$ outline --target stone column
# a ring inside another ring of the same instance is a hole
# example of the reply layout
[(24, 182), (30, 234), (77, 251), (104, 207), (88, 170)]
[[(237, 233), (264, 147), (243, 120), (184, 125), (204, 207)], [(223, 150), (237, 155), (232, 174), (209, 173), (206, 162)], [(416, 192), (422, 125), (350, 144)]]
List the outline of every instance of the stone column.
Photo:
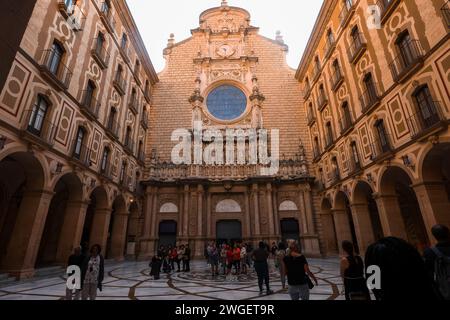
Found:
[(356, 235), (361, 256), (362, 256), (369, 245), (375, 242), (375, 237), (373, 232), (373, 228), (367, 203), (363, 203), (359, 204), (352, 204), (351, 207), (352, 214)]
[(61, 229), (56, 255), (56, 261), (58, 264), (65, 265), (74, 248), (80, 246), (81, 239), (84, 225), (85, 221), (86, 211), (89, 203), (84, 201), (72, 201), (67, 203), (66, 211), (65, 211), (63, 224)]
[(450, 204), (445, 185), (442, 181), (437, 181), (435, 182), (423, 182), (412, 186), (416, 194), (426, 229), (428, 233), (428, 238), (435, 244), (436, 241), (431, 232), (432, 227), (437, 224), (442, 224), (450, 226)]
[(49, 190), (38, 190), (36, 191), (26, 191), (23, 196), (20, 207), (18, 211), (16, 221), (11, 236), (6, 253), (2, 262), (1, 270), (19, 278), (25, 278), (33, 276), (36, 259), (48, 211), (54, 192)]
[(276, 187), (273, 188), (272, 197), (272, 205), (274, 212), (274, 226), (275, 230), (274, 235), (278, 238), (276, 239), (280, 239), (280, 219), (278, 209), (277, 195), (277, 191)]
[(190, 190), (189, 185), (185, 185), (184, 188), (184, 202), (183, 225), (183, 237), (186, 238), (188, 237), (188, 233), (189, 215), (189, 194)]
[(126, 211), (122, 212), (116, 212), (114, 215), (112, 232), (111, 239), (111, 255), (116, 261), (120, 261), (124, 260), (124, 252), (126, 243), (127, 227), (128, 225), (129, 213)]
[(251, 228), (250, 209), (250, 194), (248, 190), (249, 189), (247, 189), (244, 194), (245, 200), (245, 223), (244, 234), (244, 238), (249, 238), (252, 236), (251, 232)]
[(347, 240), (351, 241), (352, 239), (351, 229), (349, 220), (345, 209), (332, 209), (333, 218), (336, 232), (336, 236), (338, 243), (339, 252), (342, 253), (342, 250), (341, 245), (342, 241)]
[[(273, 237), (275, 232), (274, 223), (273, 203), (272, 202), (272, 187), (271, 183), (267, 183), (266, 186), (266, 195), (267, 205), (268, 217), (269, 229), (269, 233), (270, 237)], [(271, 242), (274, 239), (270, 239)]]
[(139, 260), (144, 260), (149, 258), (151, 253), (151, 244), (150, 242), (152, 226), (152, 221), (153, 199), (153, 195), (154, 191), (152, 186), (148, 186), (146, 190), (146, 196), (143, 226), (142, 231), (142, 235), (140, 241), (140, 245)]
[(203, 235), (203, 201), (204, 189), (203, 187), (200, 183), (197, 187), (197, 239), (195, 247), (195, 257), (202, 257), (203, 255), (204, 244)]
[(256, 237), (260, 237), (261, 234), (260, 229), (260, 223), (259, 208), (258, 189), (258, 184), (256, 183), (255, 182), (252, 186), (252, 194), (254, 209), (254, 219), (255, 235)]
[(307, 220), (306, 213), (306, 209), (304, 195), (302, 186), (298, 186), (299, 201), (300, 207), (298, 208), (299, 210), (299, 223), (301, 226), (302, 235), (308, 235), (309, 233)]
[(96, 244), (100, 245), (102, 250), (102, 254), (105, 255), (107, 251), (106, 244), (107, 246), (108, 234), (109, 228), (112, 210), (111, 208), (97, 208), (94, 214), (91, 231), (90, 236), (90, 246)]
[(212, 234), (212, 217), (211, 198), (211, 194), (208, 190), (207, 192), (206, 207), (206, 218), (207, 232), (206, 237), (210, 240), (214, 239), (213, 235)]
[(384, 235), (387, 236), (393, 236), (404, 239), (407, 239), (407, 235), (405, 226), (404, 222), (398, 202), (397, 195), (386, 195), (374, 194), (373, 196), (377, 204)]
[(316, 234), (316, 233), (314, 222), (313, 209), (313, 204), (311, 192), (311, 189), (309, 185), (307, 185), (304, 190), (304, 194), (305, 208), (307, 220), (308, 230), (310, 234)]

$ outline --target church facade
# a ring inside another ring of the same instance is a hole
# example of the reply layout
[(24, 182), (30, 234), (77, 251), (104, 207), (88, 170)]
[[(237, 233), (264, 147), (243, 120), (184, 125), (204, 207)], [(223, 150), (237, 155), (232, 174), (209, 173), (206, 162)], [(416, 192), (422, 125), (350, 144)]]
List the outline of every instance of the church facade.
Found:
[[(207, 10), (200, 15), (199, 26), (191, 31), (192, 37), (177, 43), (172, 34), (164, 53), (167, 62), (165, 69), (158, 75), (159, 81), (154, 88), (147, 145), (147, 157), (145, 178), (145, 214), (140, 248), (142, 256), (152, 255), (159, 244), (189, 243), (196, 257), (203, 255), (205, 243), (209, 240), (255, 242), (262, 240), (269, 242), (290, 238), (298, 239), (307, 254), (319, 255), (321, 251), (314, 206), (316, 202), (312, 189), (313, 180), (310, 169), (312, 149), (307, 132), (306, 114), (302, 107), (301, 87), (295, 79), (295, 71), (286, 64), (287, 46), (280, 35), (274, 40), (262, 36), (250, 22), (250, 14), (244, 9), (229, 6), (224, 0), (221, 6)], [(231, 146), (235, 150), (230, 159), (225, 159), (226, 151), (216, 149), (213, 161), (195, 161), (194, 156), (196, 150), (192, 150), (192, 161), (175, 164), (172, 155), (178, 140), (172, 141), (172, 133), (178, 129), (203, 133), (202, 145), (203, 155), (208, 152), (208, 130), (224, 136), (228, 129), (248, 134), (241, 140), (244, 153), (239, 160), (238, 139), (229, 144), (223, 137), (223, 148)], [(275, 158), (274, 145), (279, 141), (279, 169), (264, 175), (260, 155), (252, 161), (252, 145), (248, 133), (266, 129), (269, 137), (278, 129), (278, 140), (268, 138), (269, 156)]]

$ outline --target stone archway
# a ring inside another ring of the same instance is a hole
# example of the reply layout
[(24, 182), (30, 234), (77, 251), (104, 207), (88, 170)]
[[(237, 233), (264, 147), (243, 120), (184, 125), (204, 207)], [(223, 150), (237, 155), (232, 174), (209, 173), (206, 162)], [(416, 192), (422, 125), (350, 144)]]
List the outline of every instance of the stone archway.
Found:
[(413, 186), (417, 196), (425, 224), (429, 235), (429, 239), (434, 240), (431, 234), (431, 228), (436, 224), (442, 224), (450, 226), (450, 143), (443, 143), (435, 146), (425, 154), (421, 168), (421, 181)]
[(81, 243), (84, 251), (88, 251), (90, 246), (97, 244), (101, 246), (103, 253), (106, 245), (107, 235), (111, 212), (108, 203), (108, 196), (106, 190), (101, 185), (92, 191), (90, 197), (90, 202), (87, 209), (83, 229)]
[(48, 209), (53, 193), (45, 188), (45, 171), (39, 160), (29, 152), (16, 152), (0, 160), (0, 187), (1, 191), (0, 206), (0, 270), (18, 277), (28, 277), (33, 275), (38, 248), (41, 238)]
[(126, 237), (127, 227), (129, 215), (127, 208), (126, 202), (123, 196), (118, 196), (113, 203), (111, 215), (111, 218), (109, 222), (108, 235), (107, 243), (105, 252), (107, 258), (112, 258), (119, 261), (124, 259), (124, 253), (126, 242)]
[(329, 200), (326, 197), (322, 202), (320, 216), (322, 226), (324, 243), (325, 248), (324, 249), (327, 254), (337, 254), (339, 251), (338, 243), (335, 224), (332, 210), (332, 206)]
[(356, 230), (349, 199), (345, 193), (340, 190), (336, 195), (333, 210), (332, 208), (336, 231), (336, 235), (339, 242), (338, 245), (340, 251), (342, 241), (346, 240), (351, 241), (354, 245), (355, 251), (359, 253), (360, 249)]
[(81, 231), (81, 227), (85, 214), (87, 205), (83, 201), (83, 187), (81, 182), (77, 175), (73, 173), (69, 173), (59, 179), (54, 189), (54, 195), (50, 204), (46, 218), (44, 232), (40, 243), (38, 256), (36, 263), (36, 267), (40, 267), (52, 265), (65, 265), (66, 261), (74, 247), (80, 245)]
[(420, 250), (429, 245), (427, 232), (416, 195), (412, 187), (412, 182), (410, 177), (402, 168), (393, 166), (386, 169), (381, 178), (379, 187), (380, 193), (377, 198), (377, 202), (380, 212), (380, 216), (383, 227), (384, 233), (386, 235), (394, 236), (405, 239), (415, 246)]

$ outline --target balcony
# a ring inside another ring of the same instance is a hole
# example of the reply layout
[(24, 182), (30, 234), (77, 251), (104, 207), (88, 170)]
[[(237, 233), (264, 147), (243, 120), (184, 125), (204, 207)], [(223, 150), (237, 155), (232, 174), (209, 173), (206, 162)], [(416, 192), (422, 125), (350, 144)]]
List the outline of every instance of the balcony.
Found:
[(359, 60), (367, 49), (367, 44), (362, 34), (358, 32), (358, 34), (354, 36), (349, 48), (348, 56), (350, 63), (356, 65)]
[(58, 9), (61, 14), (75, 31), (81, 31), (83, 28), (84, 24), (86, 20), (86, 16), (80, 8), (80, 7), (75, 4), (76, 1), (72, 1), (75, 2), (68, 5), (66, 0), (58, 0)]
[(101, 19), (104, 24), (110, 33), (113, 34), (115, 33), (116, 22), (113, 16), (110, 6), (105, 2), (103, 2), (101, 7), (100, 16)]
[(360, 162), (359, 159), (356, 159), (355, 156), (351, 156), (349, 160), (349, 175), (354, 175), (362, 171), (362, 167)]
[(106, 164), (101, 163), (99, 173), (104, 177), (108, 179), (112, 180), (112, 167), (110, 161), (107, 161)]
[(411, 40), (404, 44), (399, 47), (400, 53), (389, 65), (394, 81), (400, 83), (404, 82), (422, 65), (423, 61), (423, 51), (419, 41), (417, 40)]
[(132, 155), (133, 155), (134, 151), (134, 144), (135, 146), (133, 139), (129, 138), (124, 141), (124, 149), (127, 154)]
[(331, 78), (331, 83), (332, 91), (336, 92), (344, 81), (344, 77), (343, 76), (340, 68), (337, 68), (334, 72)]
[(396, 7), (397, 7), (401, 0), (377, 0), (377, 4), (380, 10), (381, 19), (381, 23), (384, 24), (389, 18), (394, 11)]
[(40, 64), (40, 70), (43, 77), (44, 77), (55, 86), (57, 90), (63, 91), (68, 89), (71, 80), (72, 74), (71, 70), (61, 61), (62, 58), (59, 53), (52, 49), (43, 51), (42, 60)]
[(333, 168), (330, 174), (330, 179), (331, 185), (337, 184), (341, 179), (340, 173), (338, 168), (335, 168), (334, 170)]
[(128, 105), (130, 110), (134, 113), (133, 114), (137, 115), (138, 113), (138, 100), (136, 96), (135, 96), (131, 98)]
[(345, 0), (344, 5), (339, 15), (340, 24), (341, 28), (345, 28), (347, 26), (351, 19), (355, 11), (356, 6), (354, 5), (354, 1), (356, 0)]
[(147, 111), (144, 111), (141, 117), (141, 124), (144, 129), (147, 130), (149, 126), (148, 114)]
[(443, 16), (448, 28), (450, 28), (450, 1), (447, 1), (441, 9)]
[(98, 42), (98, 38), (94, 39), (94, 43), (96, 43), (95, 47), (91, 50), (91, 54), (92, 56), (99, 66), (103, 70), (107, 68), (110, 60), (110, 56), (108, 52), (104, 46), (101, 46), (97, 44)]
[(125, 88), (126, 86), (125, 81), (122, 76), (121, 73), (117, 72), (116, 71), (116, 76), (115, 76), (113, 81), (113, 85), (117, 91), (121, 96), (124, 96), (125, 94)]
[(323, 94), (319, 94), (318, 99), (318, 107), (320, 111), (322, 111), (328, 103), (328, 98)]
[(79, 163), (88, 168), (92, 166), (92, 162), (90, 158), (92, 150), (85, 145), (83, 144), (79, 145), (77, 140), (74, 140), (71, 145), (74, 146), (71, 148), (73, 148), (71, 156), (72, 157), (71, 159), (77, 163)]
[(365, 114), (371, 112), (374, 108), (380, 104), (380, 98), (377, 92), (377, 84), (373, 83), (372, 87), (368, 89), (361, 95), (360, 100), (362, 113)]
[(312, 126), (316, 121), (316, 116), (311, 112), (309, 112), (307, 116), (308, 122), (308, 126)]
[(371, 155), (370, 157), (372, 161), (376, 162), (380, 162), (392, 157), (393, 157), (393, 149), (390, 143), (391, 139), (389, 135), (386, 135), (382, 138), (378, 137), (374, 142), (370, 143)]
[(37, 112), (33, 109), (26, 111), (25, 112), (24, 124), (21, 129), (21, 136), (26, 140), (30, 142), (39, 144), (48, 147), (52, 147), (54, 144), (54, 137), (58, 127), (47, 118), (51, 118), (49, 114), (43, 115)]
[(117, 140), (119, 139), (120, 125), (119, 126), (118, 122), (112, 121), (108, 121), (106, 128), (107, 131), (106, 132), (113, 140)]
[(353, 127), (353, 121), (352, 121), (350, 113), (347, 111), (348, 112), (344, 112), (343, 116), (340, 118), (339, 123), (340, 123), (341, 135), (344, 135), (348, 133)]
[(82, 100), (80, 104), (80, 109), (82, 113), (93, 120), (98, 118), (99, 116), (100, 104), (97, 100), (93, 95), (92, 91), (91, 91), (86, 90), (82, 92)]
[(336, 44), (335, 40), (331, 40), (333, 41), (327, 41), (326, 48), (325, 46), (324, 53), (324, 60), (328, 59), (332, 53), (336, 46)]
[(448, 124), (445, 117), (442, 112), (440, 102), (434, 101), (430, 105), (422, 107), (420, 111), (414, 115), (410, 117), (407, 121), (411, 136), (414, 139), (418, 139), (441, 130), (448, 127)]

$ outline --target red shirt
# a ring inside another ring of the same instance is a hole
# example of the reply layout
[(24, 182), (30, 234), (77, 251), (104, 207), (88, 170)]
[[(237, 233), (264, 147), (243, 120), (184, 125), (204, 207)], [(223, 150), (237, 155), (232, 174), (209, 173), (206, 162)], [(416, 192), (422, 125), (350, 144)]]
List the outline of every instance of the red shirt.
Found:
[(240, 252), (241, 252), (240, 248), (235, 248), (233, 251), (233, 257), (234, 261), (236, 261), (240, 260)]

